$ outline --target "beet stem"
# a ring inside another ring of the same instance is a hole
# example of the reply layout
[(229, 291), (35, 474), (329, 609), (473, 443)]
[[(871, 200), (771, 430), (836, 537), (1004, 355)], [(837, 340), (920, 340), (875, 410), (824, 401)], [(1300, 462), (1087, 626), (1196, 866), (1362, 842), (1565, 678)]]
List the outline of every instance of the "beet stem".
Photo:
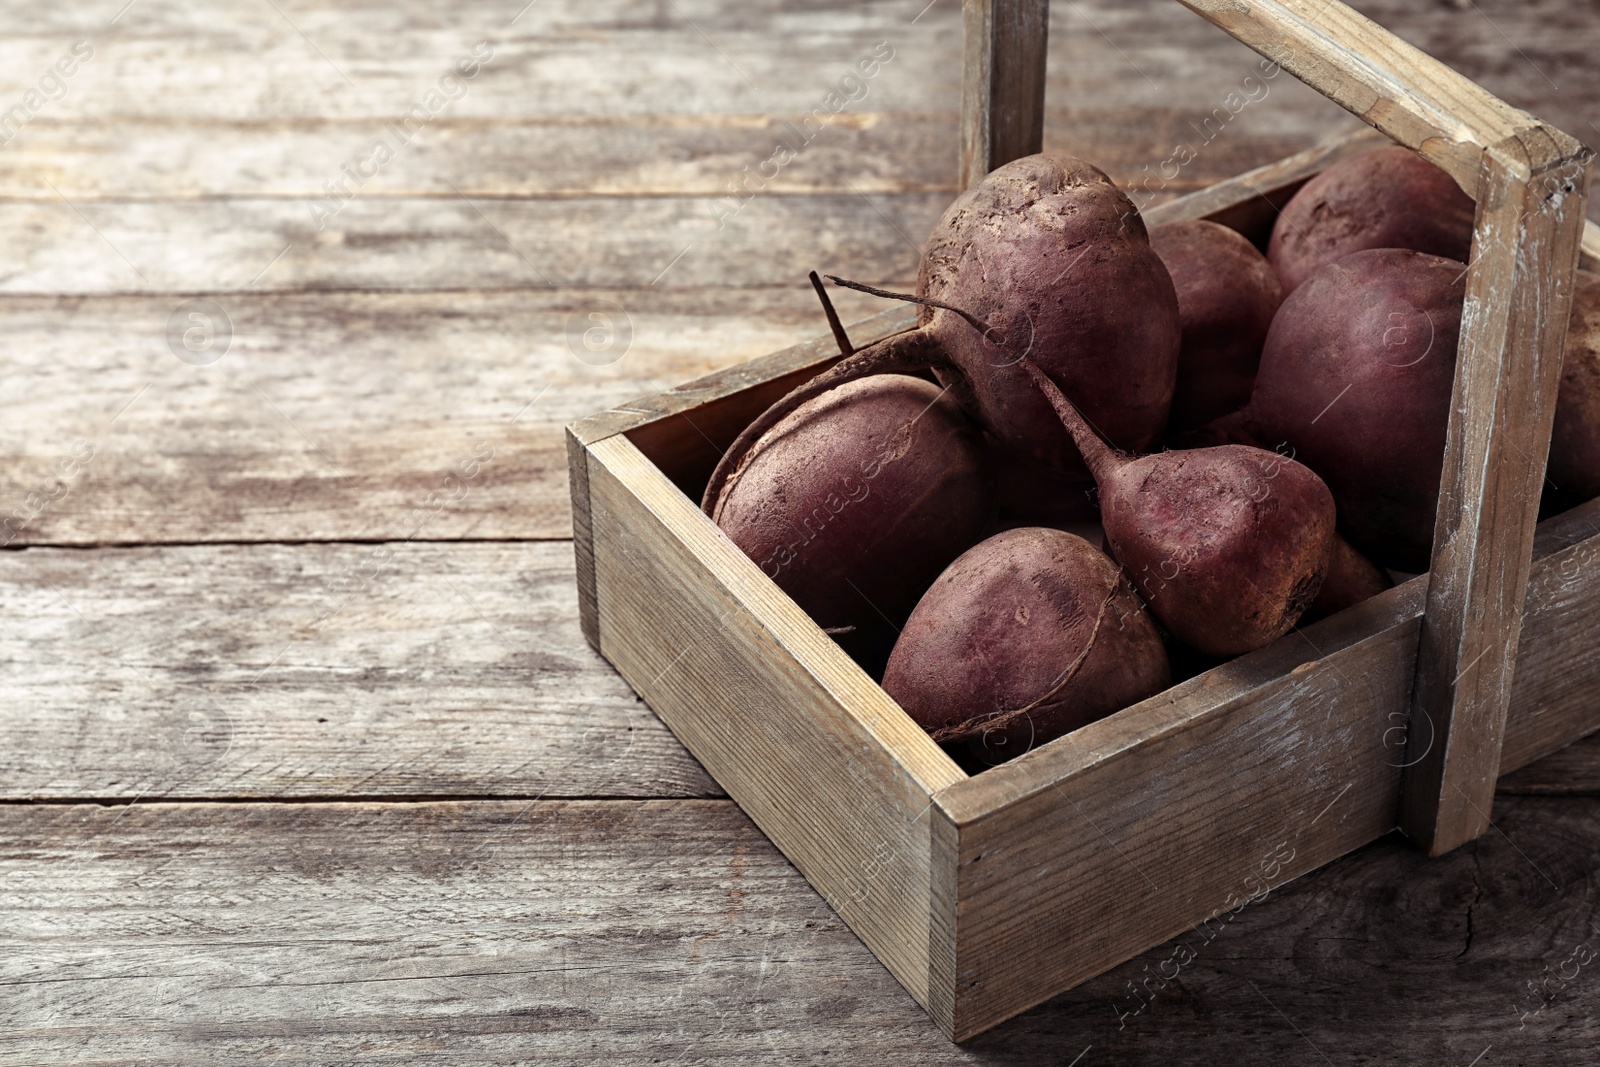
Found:
[(828, 323), (842, 355), (847, 357), (853, 354), (855, 350), (847, 335), (834, 306), (817, 272), (813, 270), (809, 274), (809, 279), (821, 302)]
[(1028, 359), (1024, 358), (1019, 361), (1048, 400), (1077, 446), (1086, 463), (1098, 482), (1108, 478), (1124, 461), (1118, 452), (1109, 446), (1089, 424), (1076, 407), (1061, 391), (1053, 381)]
[[(932, 298), (912, 294), (898, 293), (869, 286), (828, 274), (827, 279), (838, 285), (879, 297), (906, 301), (950, 311), (956, 314), (982, 333), (985, 339), (999, 347), (1003, 347), (1006, 339), (998, 330), (962, 309), (948, 303)], [(995, 333), (998, 337), (989, 337)]]

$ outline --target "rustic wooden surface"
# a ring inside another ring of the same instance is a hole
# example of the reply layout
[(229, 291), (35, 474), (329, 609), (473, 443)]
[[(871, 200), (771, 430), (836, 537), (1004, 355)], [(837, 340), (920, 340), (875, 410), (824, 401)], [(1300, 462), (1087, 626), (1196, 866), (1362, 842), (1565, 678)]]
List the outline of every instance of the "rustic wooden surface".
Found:
[[(1187, 938), (1197, 955), (1169, 982), (1179, 938), (957, 1049), (579, 636), (562, 424), (823, 332), (803, 271), (814, 266), (893, 285), (913, 278), (917, 242), (956, 189), (962, 16), (955, 0), (805, 6), (672, 0), (647, 3), (277, 4), (112, 2), (0, 7), (0, 110), (15, 104), (78, 39), (95, 54), (0, 152), (0, 506), (13, 520), (0, 564), (0, 1063), (689, 1062), (1144, 1063), (1589, 1063), (1598, 1037), (1600, 742), (1581, 743), (1504, 779), (1489, 836), (1432, 862), (1392, 835)], [(1242, 172), (1354, 127), (1349, 115), (1281, 75), (1207, 144), (1195, 129), (1253, 69), (1255, 56), (1171, 0), (1057, 0), (1052, 9), (1044, 143), (1086, 155), (1157, 200)], [(1600, 140), (1595, 6), (1550, 0), (1375, 0), (1354, 6), (1503, 98), (1585, 139)], [(481, 39), (495, 58), (320, 231), (309, 202)], [(802, 154), (718, 226), (718, 200), (880, 40), (896, 54)], [(178, 303), (197, 297), (223, 306), (235, 330), (226, 354), (206, 366), (177, 360), (164, 333)], [(444, 482), (482, 444), (494, 452), (458, 496)], [(582, 349), (590, 313), (613, 314), (613, 347)], [(1201, 148), (1176, 179), (1157, 175), (1180, 140)], [(882, 307), (843, 293), (847, 321)], [(56, 482), (80, 441), (93, 456)]]

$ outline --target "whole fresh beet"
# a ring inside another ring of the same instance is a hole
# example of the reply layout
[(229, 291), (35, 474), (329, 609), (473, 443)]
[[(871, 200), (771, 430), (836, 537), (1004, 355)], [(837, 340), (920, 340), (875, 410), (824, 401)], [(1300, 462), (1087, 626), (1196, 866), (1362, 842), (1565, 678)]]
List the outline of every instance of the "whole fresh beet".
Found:
[(1087, 475), (1075, 446), (1018, 365), (1025, 357), (1081, 399), (1086, 413), (1119, 446), (1141, 450), (1156, 444), (1165, 428), (1175, 380), (1180, 336), (1176, 293), (1134, 206), (1101, 171), (1079, 159), (1040, 154), (1007, 163), (957, 198), (929, 237), (919, 280), (919, 297), (949, 306), (924, 309), (919, 327), (864, 349), (790, 393), (755, 421), (729, 449), (707, 487), (708, 501), (748, 444), (798, 405), (840, 383), (879, 373), (923, 373), (931, 368), (997, 445), (997, 463), (1016, 461), (1021, 470), (1006, 480), (1009, 497), (1027, 499), (1027, 464), (1031, 463), (1058, 479)]
[[(1135, 207), (1102, 171), (1080, 159), (1040, 154), (1019, 159), (998, 169), (954, 201), (932, 233), (921, 262), (918, 293), (954, 305), (995, 329), (982, 334), (948, 310), (924, 307), (921, 317), (968, 386), (980, 421), (1008, 450), (1065, 470), (1086, 473), (1074, 444), (1019, 362), (1023, 357), (1079, 399), (1085, 416), (1119, 447), (1141, 451), (1157, 444), (1167, 422), (1176, 376), (1180, 334), (1177, 293)], [(950, 381), (950, 370), (935, 366), (941, 380)]]
[(1165, 689), (1171, 679), (1161, 638), (1116, 564), (1084, 539), (1055, 529), (1019, 528), (995, 535), (968, 550), (943, 572), (912, 611), (888, 661), (883, 688), (940, 743), (964, 745), (983, 762), (992, 764), (1019, 754)]
[(1292, 459), (1246, 445), (1230, 445), (1133, 457), (1119, 454), (1103, 443), (1059, 389), (1040, 372), (1034, 378), (1080, 446), (1096, 478), (1106, 538), (1155, 616), (1177, 640), (1209, 656), (1232, 656), (1260, 648), (1288, 632), (1315, 599), (1325, 574), (1336, 521), (1333, 497), (1315, 473)]
[(1284, 301), (1270, 331), (1244, 420), (1255, 439), (1270, 447), (1284, 447), (1325, 480), (1337, 503), (1340, 527), (1354, 546), (1381, 565), (1413, 573), (1428, 570), (1439, 493), (1467, 270), (1460, 262), (1405, 249), (1378, 249), (1352, 254), (1317, 273)]
[(709, 513), (726, 534), (822, 627), (835, 632), (842, 646), (867, 662), (892, 640), (893, 631), (944, 567), (987, 532), (992, 518), (991, 493), (979, 434), (959, 408), (931, 382), (899, 375), (884, 375), (845, 384), (808, 401), (760, 437), (729, 477)]
[(1155, 227), (1150, 234), (1151, 245), (1167, 268), (1176, 289), (1182, 333), (1177, 379), (1167, 431), (1170, 436), (1194, 429), (1243, 406), (1249, 399), (1265, 338), (1284, 295), (1276, 274), (1261, 252), (1237, 231), (1207, 220), (1186, 220)]
[(1579, 271), (1565, 349), (1562, 380), (1556, 409), (1547, 476), (1561, 498), (1576, 503), (1600, 496), (1600, 275)]
[(1335, 535), (1330, 542), (1328, 563), (1325, 576), (1316, 598), (1302, 620), (1309, 622), (1330, 616), (1393, 587), (1393, 581), (1388, 573), (1357, 551), (1342, 537)]
[(1350, 253), (1379, 248), (1406, 248), (1464, 262), (1468, 258), (1473, 228), (1475, 204), (1447, 173), (1407, 149), (1388, 145), (1333, 165), (1306, 183), (1284, 208), (1274, 225), (1267, 254), (1288, 294), (1320, 270)]

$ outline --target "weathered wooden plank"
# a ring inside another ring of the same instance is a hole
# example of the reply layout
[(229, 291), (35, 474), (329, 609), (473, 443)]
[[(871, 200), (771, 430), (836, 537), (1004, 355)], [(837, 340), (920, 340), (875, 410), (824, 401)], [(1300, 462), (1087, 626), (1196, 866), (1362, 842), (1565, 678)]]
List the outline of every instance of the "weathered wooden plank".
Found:
[(1540, 158), (1543, 136), (1523, 136), (1492, 145), (1484, 152), (1471, 266), (1467, 281), (1424, 624), (1420, 640), (1401, 817), (1403, 830), (1434, 856), (1487, 832), (1518, 648), (1534, 533), (1560, 379), (1587, 189), (1588, 150), (1566, 158)]
[(1518, 794), (1564, 796), (1600, 796), (1600, 733), (1587, 736), (1501, 778), (1497, 786), (1497, 794)]
[(1588, 667), (1593, 661), (1596, 636), (1587, 623), (1600, 615), (1600, 501), (1598, 499), (1541, 523), (1537, 531), (1519, 644), (1506, 732), (1501, 751), (1500, 774), (1506, 774), (1559, 751), (1575, 738), (1600, 729), (1600, 699)]
[(674, 197), (607, 197), (481, 201), (465, 197), (352, 200), (319, 230), (305, 201), (276, 199), (66, 203), (58, 198), (10, 203), (5, 214), (8, 269), (0, 278), (0, 294), (235, 293), (251, 290), (452, 290), (567, 287), (661, 289), (788, 286), (818, 265), (843, 274), (902, 282), (915, 276), (918, 246), (950, 199), (945, 192), (908, 193), (874, 199), (846, 192), (821, 196), (759, 196), (738, 213), (718, 218), (708, 202)]
[(41, 549), (0, 553), (0, 661), (7, 664), (0, 713), (0, 798), (81, 798), (452, 796), (721, 796), (722, 792), (652, 713), (581, 638), (570, 546), (564, 543), (194, 546), (84, 551)]
[(1593, 1017), (1600, 993), (1590, 969), (1600, 942), (1594, 899), (1596, 810), (1593, 801), (1558, 801), (1517, 797), (1497, 804), (1497, 831), (1443, 858), (1429, 859), (1394, 833), (1236, 912), (1227, 912), (974, 1042), (974, 1051), (1018, 1047), (1022, 1032), (1053, 1035), (1071, 1056), (1093, 1042), (1082, 1064), (1241, 1063), (1345, 1064), (1371, 1057), (1405, 1063), (1568, 1065), (1583, 1063), (1600, 1034)]
[[(787, 6), (777, 0), (732, 4), (687, 0), (642, 11), (632, 4), (544, 0), (521, 14), (488, 0), (453, 5), (448, 15), (421, 3), (347, 5), (331, 12), (284, 6), (292, 24), (267, 7), (141, 1), (112, 27), (99, 9), (17, 10), (0, 15), (0, 68), (8, 101), (30, 85), (79, 37), (87, 37), (98, 52), (68, 83), (68, 90), (29, 125), (171, 115), (199, 125), (207, 121), (391, 119), (417, 101), (478, 39), (492, 42), (495, 56), (435, 121), (459, 115), (500, 121), (544, 116), (607, 117), (672, 114), (806, 113), (866, 47), (886, 38), (897, 55), (860, 104), (903, 111), (944, 110), (954, 117), (960, 95), (961, 16), (955, 4), (864, 0), (847, 11)], [(1553, 102), (1567, 94), (1572, 115), (1585, 114), (1580, 78), (1591, 73), (1592, 11), (1557, 0), (1484, 0), (1473, 10), (1419, 6), (1406, 0), (1362, 0), (1362, 12), (1499, 95), (1569, 128), (1581, 126), (1523, 98), (1539, 92)], [(1183, 72), (1214, 70), (1249, 56), (1239, 45), (1165, 0), (1075, 0), (1054, 5), (1048, 97), (1098, 108), (1141, 94), (1146, 103), (1180, 109), (1193, 100), (1164, 95)], [(216, 64), (218, 54), (247, 55), (249, 62)]]
[[(177, 297), (0, 298), (6, 389), (0, 403), (0, 522), (11, 545), (214, 541), (398, 539), (411, 534), (407, 516), (434, 492), (453, 496), (417, 536), (425, 539), (571, 537), (562, 424), (815, 335), (824, 322), (804, 278), (790, 290), (665, 292), (590, 291), (385, 294), (242, 294), (215, 298), (234, 326), (231, 347), (212, 364), (196, 366), (178, 359), (164, 336)], [(612, 349), (590, 353), (582, 341), (595, 313), (609, 314)], [(460, 464), (493, 449), (464, 495), (444, 481)], [(846, 293), (840, 302), (848, 314), (880, 310), (883, 302)], [(76, 448), (93, 451), (61, 477)]]
[(1354, 1062), (1381, 1046), (1388, 1062), (1467, 1064), (1493, 1046), (1481, 1062), (1553, 1067), (1580, 1063), (1599, 1036), (1600, 990), (1576, 949), (1595, 946), (1600, 807), (1593, 801), (1503, 798), (1497, 833), (1433, 862), (1394, 836), (1159, 947), (964, 1046), (952, 1046), (795, 871), (729, 801), (258, 805), (0, 806), (0, 980), (6, 990), (0, 1056), (5, 1063), (160, 1063), (178, 1067), (245, 1062), (596, 1063), (750, 1062), (809, 1063), (848, 1047), (857, 1058), (930, 1064), (1131, 1065)]
[[(962, 15), (954, 3), (906, 5), (893, 0), (867, 0), (846, 10), (790, 7), (777, 0), (732, 4), (687, 0), (642, 11), (632, 4), (542, 0), (511, 27), (505, 6), (485, 0), (454, 6), (447, 17), (421, 3), (348, 5), (336, 11), (286, 11), (317, 48), (270, 8), (190, 6), (140, 0), (140, 17), (121, 19), (109, 36), (97, 10), (0, 16), (7, 85), (20, 93), (78, 36), (87, 36), (99, 51), (29, 126), (155, 115), (178, 117), (193, 125), (222, 121), (294, 120), (301, 123), (395, 118), (426, 93), (477, 40), (489, 39), (495, 53), (432, 121), (460, 117), (498, 121), (551, 117), (612, 119), (632, 116), (809, 114), (877, 41), (888, 41), (895, 54), (848, 110), (957, 113), (961, 87)], [(1182, 11), (1148, 0), (1135, 4), (1088, 0), (1058, 7), (1051, 43), (1051, 97), (1097, 108), (1126, 102), (1130, 85), (1151, 105), (1172, 105), (1138, 71), (1173, 80), (1249, 54)], [(1536, 0), (1535, 11), (1511, 24), (1534, 28), (1557, 4)], [(247, 41), (249, 63), (205, 64), (220, 53), (238, 54)], [(133, 108), (116, 88), (150, 94)]]
[(858, 934), (920, 1003), (929, 1003), (929, 814), (933, 793), (966, 775), (877, 685), (622, 434), (588, 447), (600, 649)]
[(969, 0), (963, 3), (963, 43), (959, 179), (963, 189), (977, 183), (989, 172), (1012, 160), (1039, 152), (1042, 147), (1047, 76), (1048, 34), (1050, 7), (1048, 0)]
[[(42, 550), (0, 553), (0, 604), (11, 623), (0, 636), (8, 671), (0, 724), (0, 797), (134, 796), (535, 795), (553, 787), (563, 795), (718, 795), (720, 791), (580, 637), (571, 557), (563, 544), (391, 544), (396, 558), (364, 587), (351, 585), (382, 545), (182, 546), (92, 552)], [(1502, 768), (1513, 771), (1600, 724), (1600, 709), (1585, 671), (1570, 668), (1587, 657), (1587, 631), (1562, 621), (1600, 615), (1600, 588), (1593, 582), (1600, 504), (1544, 523), (1527, 603), (1529, 639), (1522, 644)], [(349, 591), (349, 602), (320, 627), (314, 620)]]
[[(489, 200), (517, 197), (696, 197), (705, 201), (683, 205), (690, 214), (720, 215), (731, 184), (759, 166), (803, 115), (662, 115), (506, 120), (441, 118), (358, 190), (361, 199), (469, 196)], [(125, 120), (88, 120), (46, 125), (43, 117), (0, 154), (0, 196), (20, 200), (57, 200), (44, 175), (71, 201), (282, 197), (311, 202), (326, 195), (323, 185), (369, 148), (381, 120), (333, 119), (182, 122), (129, 115)], [(956, 115), (951, 111), (842, 111), (796, 160), (761, 183), (757, 196), (855, 193), (876, 197), (909, 192), (956, 193)], [(1122, 184), (1131, 184), (1170, 155), (1176, 142), (1198, 139), (1189, 116), (1166, 107), (1109, 100), (1102, 106), (1047, 107), (1045, 147), (1090, 159)], [(1246, 117), (1169, 180), (1169, 190), (1196, 189), (1305, 147), (1355, 121), (1284, 79), (1272, 106)], [(299, 210), (311, 221), (309, 202)]]

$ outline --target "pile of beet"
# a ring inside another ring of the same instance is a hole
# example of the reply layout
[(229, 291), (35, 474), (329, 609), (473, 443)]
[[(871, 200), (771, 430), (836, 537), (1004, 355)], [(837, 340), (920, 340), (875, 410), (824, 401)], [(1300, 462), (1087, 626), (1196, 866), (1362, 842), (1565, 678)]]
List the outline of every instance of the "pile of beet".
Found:
[[(1161, 692), (1174, 678), (1271, 644), (1293, 629), (1359, 603), (1429, 565), (1473, 225), (1473, 202), (1444, 173), (1405, 149), (1383, 148), (1334, 165), (1306, 184), (1285, 207), (1264, 250), (1216, 222), (1177, 222), (1149, 231), (1131, 202), (1102, 171), (1080, 160), (1041, 153), (1003, 166), (953, 202), (928, 239), (915, 294), (895, 294), (835, 278), (836, 283), (921, 304), (918, 327), (853, 353), (814, 274), (846, 358), (766, 410), (729, 448), (706, 487), (702, 506), (730, 538), (866, 669), (933, 738), (974, 769), (1013, 757)], [(1600, 496), (1600, 278), (1580, 272), (1549, 466), (1547, 509)]]

